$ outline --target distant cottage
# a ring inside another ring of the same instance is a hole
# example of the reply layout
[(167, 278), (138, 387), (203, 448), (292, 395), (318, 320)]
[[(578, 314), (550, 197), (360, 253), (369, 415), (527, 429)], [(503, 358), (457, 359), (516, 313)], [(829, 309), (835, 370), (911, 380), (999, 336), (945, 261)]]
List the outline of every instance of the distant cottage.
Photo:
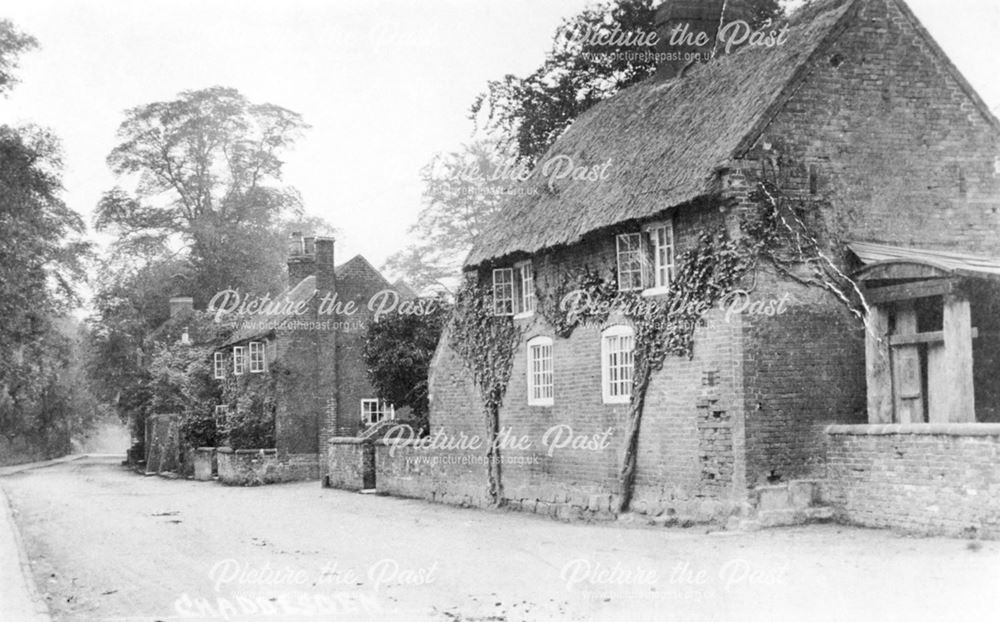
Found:
[[(760, 200), (762, 181), (805, 208), (797, 213), (817, 232), (816, 249), (865, 293), (868, 329), (830, 289), (805, 285), (806, 266), (786, 272), (760, 268), (739, 285), (749, 298), (739, 311), (715, 306), (703, 315), (690, 358), (670, 355), (649, 384), (638, 442), (632, 510), (679, 520), (723, 520), (730, 516), (767, 524), (835, 514), (860, 522), (948, 532), (1000, 530), (995, 491), (1000, 484), (1000, 192), (1000, 124), (901, 0), (819, 0), (795, 12), (784, 45), (720, 52), (712, 40), (696, 62), (666, 62), (658, 76), (621, 92), (578, 118), (543, 159), (564, 155), (582, 164), (614, 162), (604, 182), (529, 180), (539, 191), (514, 194), (497, 222), (486, 230), (464, 265), (468, 274), (493, 291), (493, 309), (523, 330), (500, 415), (500, 428), (534, 439), (530, 447), (503, 449), (502, 498), (510, 506), (562, 516), (611, 513), (616, 505), (633, 381), (635, 327), (619, 313), (563, 336), (541, 311), (569, 275), (589, 271), (608, 276), (616, 288), (652, 299), (672, 296), (683, 253), (695, 249), (706, 232), (741, 239), (743, 218)], [(392, 459), (379, 446), (377, 487), (385, 491), (458, 503), (484, 504), (484, 466), (442, 459), (431, 469), (400, 448)], [(430, 373), (432, 431), (453, 436), (484, 434), (481, 401), (468, 369), (444, 338)], [(738, 0), (667, 0), (658, 11), (661, 42), (676, 24), (713, 33), (720, 22), (746, 17), (748, 8)], [(576, 443), (554, 450), (539, 441), (555, 426), (567, 426), (576, 437), (594, 439), (610, 430), (610, 443), (596, 450)]]
[[(216, 347), (211, 360), (213, 375), (223, 386), (221, 403), (215, 408), (219, 421), (251, 411), (269, 428), (260, 433), (271, 440), (266, 447), (219, 453), (219, 476), (225, 483), (264, 483), (302, 479), (320, 479), (324, 469), (320, 451), (332, 436), (352, 436), (381, 421), (407, 415), (379, 398), (369, 382), (361, 353), (367, 324), (374, 315), (367, 305), (376, 294), (390, 292), (405, 300), (411, 293), (404, 283), (393, 287), (365, 258), (359, 255), (336, 267), (334, 261), (334, 239), (291, 236), (288, 262), (288, 280), (290, 288), (283, 302), (284, 315), (244, 313), (223, 315), (223, 320), (236, 326), (228, 339)], [(171, 299), (171, 315), (180, 316), (191, 311), (192, 299), (179, 297)], [(353, 312), (346, 313), (328, 303), (333, 300), (353, 304)], [(319, 313), (325, 298), (329, 312)], [(299, 307), (305, 312), (300, 314), (291, 311)]]

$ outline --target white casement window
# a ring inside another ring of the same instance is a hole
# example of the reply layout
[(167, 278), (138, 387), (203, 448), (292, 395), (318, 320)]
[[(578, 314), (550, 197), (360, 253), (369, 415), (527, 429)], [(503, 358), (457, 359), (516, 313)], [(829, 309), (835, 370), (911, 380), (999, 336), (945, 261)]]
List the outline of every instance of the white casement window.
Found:
[(618, 325), (609, 328), (602, 332), (601, 352), (602, 386), (603, 402), (610, 404), (624, 404), (629, 402), (631, 397), (634, 366), (634, 330), (628, 326)]
[(378, 399), (361, 399), (361, 420), (364, 425), (373, 425), (385, 419), (395, 419), (395, 413), (393, 405)]
[(225, 379), (225, 360), (224, 353), (220, 352), (215, 352), (213, 356), (213, 374), (215, 379)]
[(553, 379), (553, 340), (548, 337), (535, 337), (527, 342), (527, 372), (528, 404), (539, 406), (552, 406), (554, 402)]
[(234, 375), (241, 375), (245, 373), (246, 363), (246, 348), (242, 346), (237, 346), (233, 348), (233, 371)]
[(217, 418), (224, 418), (228, 413), (229, 408), (227, 404), (220, 404), (216, 405), (214, 411)]
[(667, 221), (650, 224), (644, 229), (648, 236), (651, 253), (651, 265), (652, 271), (651, 278), (648, 283), (651, 288), (656, 291), (666, 291), (675, 277), (675, 256), (674, 233), (672, 219)]
[(494, 315), (514, 315), (514, 272), (512, 268), (493, 269), (493, 289)]
[(642, 233), (617, 234), (616, 242), (618, 285), (619, 291), (631, 291), (643, 289), (644, 284), (644, 246)]
[(249, 369), (250, 373), (262, 373), (266, 371), (266, 367), (265, 344), (262, 342), (249, 342)]
[(523, 316), (527, 316), (534, 313), (536, 306), (535, 288), (534, 279), (534, 269), (531, 260), (515, 264), (517, 284), (519, 295), (518, 315)]

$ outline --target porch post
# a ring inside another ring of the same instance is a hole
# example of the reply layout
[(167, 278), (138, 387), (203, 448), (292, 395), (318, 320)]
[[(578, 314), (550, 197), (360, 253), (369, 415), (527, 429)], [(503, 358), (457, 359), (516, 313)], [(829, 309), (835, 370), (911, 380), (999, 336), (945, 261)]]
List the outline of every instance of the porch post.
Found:
[(944, 347), (944, 361), (941, 367), (944, 373), (942, 402), (949, 423), (966, 423), (975, 422), (971, 314), (970, 302), (967, 297), (955, 294), (945, 295), (943, 319)]
[(893, 403), (892, 380), (889, 338), (889, 311), (884, 305), (872, 304), (869, 308), (866, 336), (866, 366), (868, 418), (870, 424), (885, 424), (892, 423), (893, 415)]
[[(894, 403), (897, 422), (903, 424), (925, 423), (924, 414), (921, 365), (919, 349), (916, 344), (895, 346), (892, 356)], [(912, 299), (897, 303), (896, 311), (895, 334), (902, 336), (916, 335), (918, 331), (917, 314)]]

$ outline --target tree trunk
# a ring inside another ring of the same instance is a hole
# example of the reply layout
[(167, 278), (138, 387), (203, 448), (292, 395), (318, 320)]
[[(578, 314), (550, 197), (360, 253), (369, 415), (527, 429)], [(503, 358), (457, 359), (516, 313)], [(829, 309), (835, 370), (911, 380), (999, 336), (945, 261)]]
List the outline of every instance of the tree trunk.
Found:
[(487, 427), (489, 442), (487, 453), (488, 462), (487, 467), (488, 489), (492, 506), (497, 507), (502, 504), (502, 479), (500, 453), (500, 448), (498, 444), (499, 424), (499, 406), (495, 404), (490, 404), (486, 406)]
[(640, 363), (636, 368), (637, 377), (633, 388), (634, 392), (629, 407), (627, 429), (626, 447), (619, 479), (620, 493), (618, 507), (618, 514), (623, 513), (629, 510), (632, 497), (636, 470), (637, 450), (645, 398), (651, 375), (651, 371), (648, 364)]

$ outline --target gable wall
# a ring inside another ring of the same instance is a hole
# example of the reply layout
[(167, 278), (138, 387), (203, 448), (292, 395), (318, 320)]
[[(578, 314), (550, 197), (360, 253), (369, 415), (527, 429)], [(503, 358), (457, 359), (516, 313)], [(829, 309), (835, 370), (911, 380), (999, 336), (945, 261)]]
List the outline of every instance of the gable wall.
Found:
[[(784, 161), (785, 189), (804, 193), (808, 187), (805, 167), (812, 163), (819, 167), (820, 194), (834, 195), (836, 213), (827, 217), (841, 227), (843, 238), (933, 248), (993, 256), (1000, 256), (1000, 241), (996, 234), (1000, 225), (1000, 182), (995, 170), (1000, 144), (997, 128), (991, 126), (892, 0), (863, 0), (851, 26), (813, 60), (807, 77), (757, 142), (770, 141)], [(960, 192), (960, 174), (965, 178), (965, 197)]]
[[(998, 201), (994, 159), (998, 152), (996, 134), (901, 12), (888, 0), (864, 0), (851, 26), (814, 60), (808, 75), (756, 144), (770, 143), (779, 159), (779, 180), (786, 194), (809, 197), (809, 164), (818, 167), (818, 199), (831, 201), (823, 216), (825, 229), (841, 240), (863, 240), (1000, 256)], [(765, 275), (758, 284), (762, 296), (792, 295), (798, 302), (785, 317), (748, 319), (745, 328), (748, 482), (761, 484), (772, 471), (786, 479), (821, 475), (822, 428), (830, 422), (865, 423), (864, 343), (859, 320), (852, 318), (834, 296), (818, 290), (807, 290), (791, 281)], [(846, 252), (831, 248), (831, 257), (845, 268)], [(959, 170), (966, 178), (966, 196), (959, 192)]]
[(369, 381), (362, 353), (367, 326), (374, 314), (368, 308), (369, 300), (380, 291), (391, 288), (381, 275), (375, 271), (363, 260), (355, 259), (342, 266), (337, 275), (337, 300), (343, 302), (353, 301), (357, 310), (352, 314), (334, 314), (323, 316), (333, 323), (332, 329), (337, 332), (337, 413), (330, 436), (354, 436), (362, 429), (360, 399), (376, 398), (376, 394)]

